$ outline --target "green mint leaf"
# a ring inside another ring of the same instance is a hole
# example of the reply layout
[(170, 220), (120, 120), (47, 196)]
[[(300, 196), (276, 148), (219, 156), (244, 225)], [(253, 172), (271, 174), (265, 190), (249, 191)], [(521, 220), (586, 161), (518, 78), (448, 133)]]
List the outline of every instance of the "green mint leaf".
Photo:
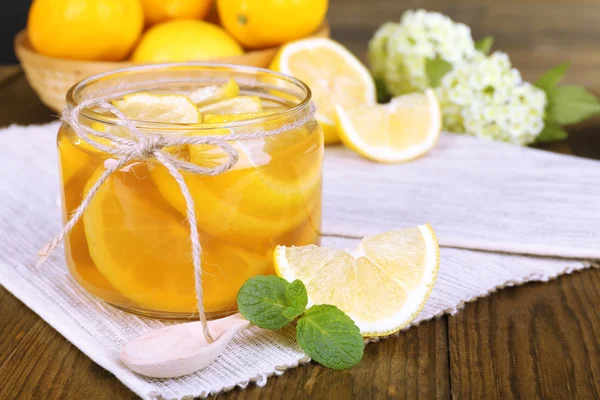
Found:
[(555, 141), (561, 140), (567, 138), (568, 134), (562, 127), (556, 123), (552, 121), (545, 121), (545, 125), (542, 131), (536, 139), (536, 143), (550, 142)]
[(290, 306), (283, 310), (282, 315), (287, 318), (291, 320), (293, 320), (297, 317), (301, 315), (305, 310), (305, 309), (296, 308)]
[(475, 49), (481, 52), (486, 55), (488, 55), (492, 47), (494, 42), (494, 38), (491, 36), (486, 36), (481, 39), (475, 42)]
[(308, 309), (298, 321), (297, 326), (297, 339), (300, 346), (312, 359), (326, 367), (334, 369), (347, 369), (357, 364), (363, 358), (364, 345), (363, 338), (358, 327), (343, 311), (332, 305), (315, 305)]
[(252, 323), (262, 328), (269, 329), (279, 329), (291, 323), (295, 317), (291, 317), (284, 315), (284, 311), (290, 306), (286, 297), (286, 290), (290, 284), (285, 279), (274, 276), (256, 276), (247, 280), (238, 292), (237, 298), (238, 308), (241, 314)]
[(558, 86), (549, 95), (549, 102), (547, 110), (548, 119), (554, 121), (560, 125), (566, 125), (578, 123), (596, 115), (600, 115), (600, 101), (594, 95), (590, 93), (582, 86)]
[(569, 63), (563, 63), (549, 70), (542, 75), (534, 84), (534, 85), (543, 90), (549, 95), (552, 92), (563, 77), (570, 66)]
[(292, 282), (289, 285), (286, 289), (285, 295), (289, 305), (294, 308), (302, 310), (303, 313), (308, 303), (308, 297), (306, 288), (304, 284), (299, 280), (297, 279)]
[(306, 309), (308, 301), (308, 297), (306, 288), (304, 284), (299, 280), (295, 280), (290, 283), (286, 289), (285, 295), (289, 306), (283, 311), (283, 315), (287, 318), (294, 319), (303, 313)]
[(434, 59), (426, 59), (425, 71), (428, 78), (430, 86), (434, 88), (438, 86), (441, 82), (442, 78), (449, 72), (454, 68), (451, 66), (453, 65), (441, 58), (438, 57)]

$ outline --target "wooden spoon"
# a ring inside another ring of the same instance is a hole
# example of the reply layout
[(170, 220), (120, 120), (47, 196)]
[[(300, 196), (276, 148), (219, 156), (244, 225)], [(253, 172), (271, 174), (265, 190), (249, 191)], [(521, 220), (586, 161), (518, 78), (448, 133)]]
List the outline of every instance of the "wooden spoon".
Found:
[(124, 346), (120, 354), (121, 359), (127, 367), (140, 374), (151, 377), (164, 378), (171, 378), (186, 375), (200, 370), (216, 359), (225, 349), (228, 344), (236, 334), (249, 326), (250, 322), (237, 313), (228, 317), (208, 322), (210, 331), (215, 339), (213, 343), (208, 343), (202, 332), (202, 327), (200, 321), (169, 326), (145, 334), (133, 340)]

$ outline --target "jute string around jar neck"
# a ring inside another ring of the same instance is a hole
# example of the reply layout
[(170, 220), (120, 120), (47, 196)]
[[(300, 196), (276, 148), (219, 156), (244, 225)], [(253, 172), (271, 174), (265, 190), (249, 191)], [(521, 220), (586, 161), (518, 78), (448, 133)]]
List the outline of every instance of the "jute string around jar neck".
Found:
[[(113, 157), (116, 161), (101, 175), (88, 192), (69, 220), (60, 231), (57, 236), (40, 251), (37, 265), (41, 264), (70, 232), (79, 220), (102, 185), (112, 174), (132, 162), (154, 159), (164, 166), (177, 183), (186, 202), (187, 219), (189, 224), (193, 266), (195, 274), (195, 288), (198, 306), (198, 311), (204, 334), (209, 343), (214, 340), (209, 330), (205, 313), (203, 299), (201, 257), (202, 250), (197, 226), (194, 200), (184, 179), (181, 172), (212, 176), (221, 174), (232, 168), (238, 160), (238, 152), (226, 141), (247, 140), (272, 136), (301, 127), (313, 118), (314, 105), (301, 117), (276, 129), (244, 134), (235, 134), (212, 136), (169, 136), (160, 134), (146, 135), (140, 132), (136, 125), (117, 108), (102, 99), (89, 99), (72, 108), (67, 107), (63, 112), (62, 120), (69, 125), (78, 137), (92, 147)], [(220, 147), (228, 156), (227, 161), (213, 168), (206, 168), (177, 158), (163, 150), (166, 146), (209, 144)], [(117, 136), (106, 132), (99, 132), (81, 123), (80, 116), (83, 109), (103, 108), (114, 115), (127, 129), (128, 137)], [(111, 144), (103, 144), (91, 139), (94, 137), (108, 139)]]

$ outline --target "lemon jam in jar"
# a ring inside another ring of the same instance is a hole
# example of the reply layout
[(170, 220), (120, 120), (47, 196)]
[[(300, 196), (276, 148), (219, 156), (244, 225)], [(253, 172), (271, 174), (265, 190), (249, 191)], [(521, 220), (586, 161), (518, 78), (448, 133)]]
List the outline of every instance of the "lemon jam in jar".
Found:
[[(322, 132), (314, 118), (308, 87), (297, 79), (258, 68), (188, 63), (134, 67), (88, 78), (73, 87), (67, 95), (67, 107), (72, 110), (87, 99), (103, 99), (121, 110), (142, 134), (175, 137), (253, 134), (252, 138), (227, 142), (237, 153), (237, 161), (229, 170), (213, 175), (180, 171), (192, 197), (202, 252), (202, 286), (204, 294), (204, 309), (209, 317), (219, 317), (235, 311), (237, 291), (249, 277), (274, 273), (271, 255), (275, 246), (318, 244), (320, 240), (323, 145)], [(115, 306), (145, 315), (167, 318), (187, 318), (198, 309), (186, 202), (179, 185), (167, 168), (153, 157), (134, 160), (108, 176), (65, 241), (66, 258), (72, 277), (89, 292)], [(67, 221), (104, 172), (118, 161), (115, 153), (101, 151), (83, 139), (65, 122), (57, 133), (62, 183), (63, 220)], [(217, 167), (230, 160), (223, 148), (213, 144), (184, 144), (160, 149), (167, 155), (208, 169)], [(78, 117), (79, 123), (94, 130), (125, 138), (132, 137), (125, 124), (111, 112), (95, 108), (83, 108)], [(94, 142), (111, 147), (106, 138), (89, 136)], [(278, 133), (261, 137), (265, 131)]]

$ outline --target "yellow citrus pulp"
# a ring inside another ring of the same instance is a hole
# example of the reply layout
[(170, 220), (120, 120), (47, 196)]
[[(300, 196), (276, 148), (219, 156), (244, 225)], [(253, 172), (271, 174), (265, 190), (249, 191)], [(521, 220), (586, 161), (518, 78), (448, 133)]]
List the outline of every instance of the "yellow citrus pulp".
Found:
[(325, 144), (339, 141), (335, 124), (335, 107), (339, 105), (347, 107), (376, 103), (376, 95), (374, 83), (368, 70), (352, 53), (340, 44), (329, 39), (319, 38), (301, 40), (284, 45), (271, 64), (270, 68), (296, 77), (303, 81), (311, 88), (313, 100), (317, 108), (316, 117), (324, 132)]
[(428, 299), (436, 279), (439, 267), (439, 248), (435, 234), (430, 225), (426, 224), (413, 228), (402, 229), (364, 238), (354, 250), (339, 250), (311, 245), (299, 247), (278, 246), (274, 253), (274, 261), (277, 274), (289, 281), (299, 279), (306, 285), (309, 298), (309, 306), (313, 304), (330, 304), (335, 305), (347, 313), (359, 327), (363, 336), (385, 336), (398, 331), (408, 325), (420, 312)]
[(436, 97), (431, 89), (427, 89), (424, 93), (416, 93), (400, 96), (393, 99), (388, 104), (366, 105), (346, 108), (340, 105), (336, 106), (336, 120), (338, 134), (345, 145), (367, 158), (377, 161), (391, 163), (409, 161), (425, 154), (436, 144), (440, 134), (442, 125), (440, 109)]

